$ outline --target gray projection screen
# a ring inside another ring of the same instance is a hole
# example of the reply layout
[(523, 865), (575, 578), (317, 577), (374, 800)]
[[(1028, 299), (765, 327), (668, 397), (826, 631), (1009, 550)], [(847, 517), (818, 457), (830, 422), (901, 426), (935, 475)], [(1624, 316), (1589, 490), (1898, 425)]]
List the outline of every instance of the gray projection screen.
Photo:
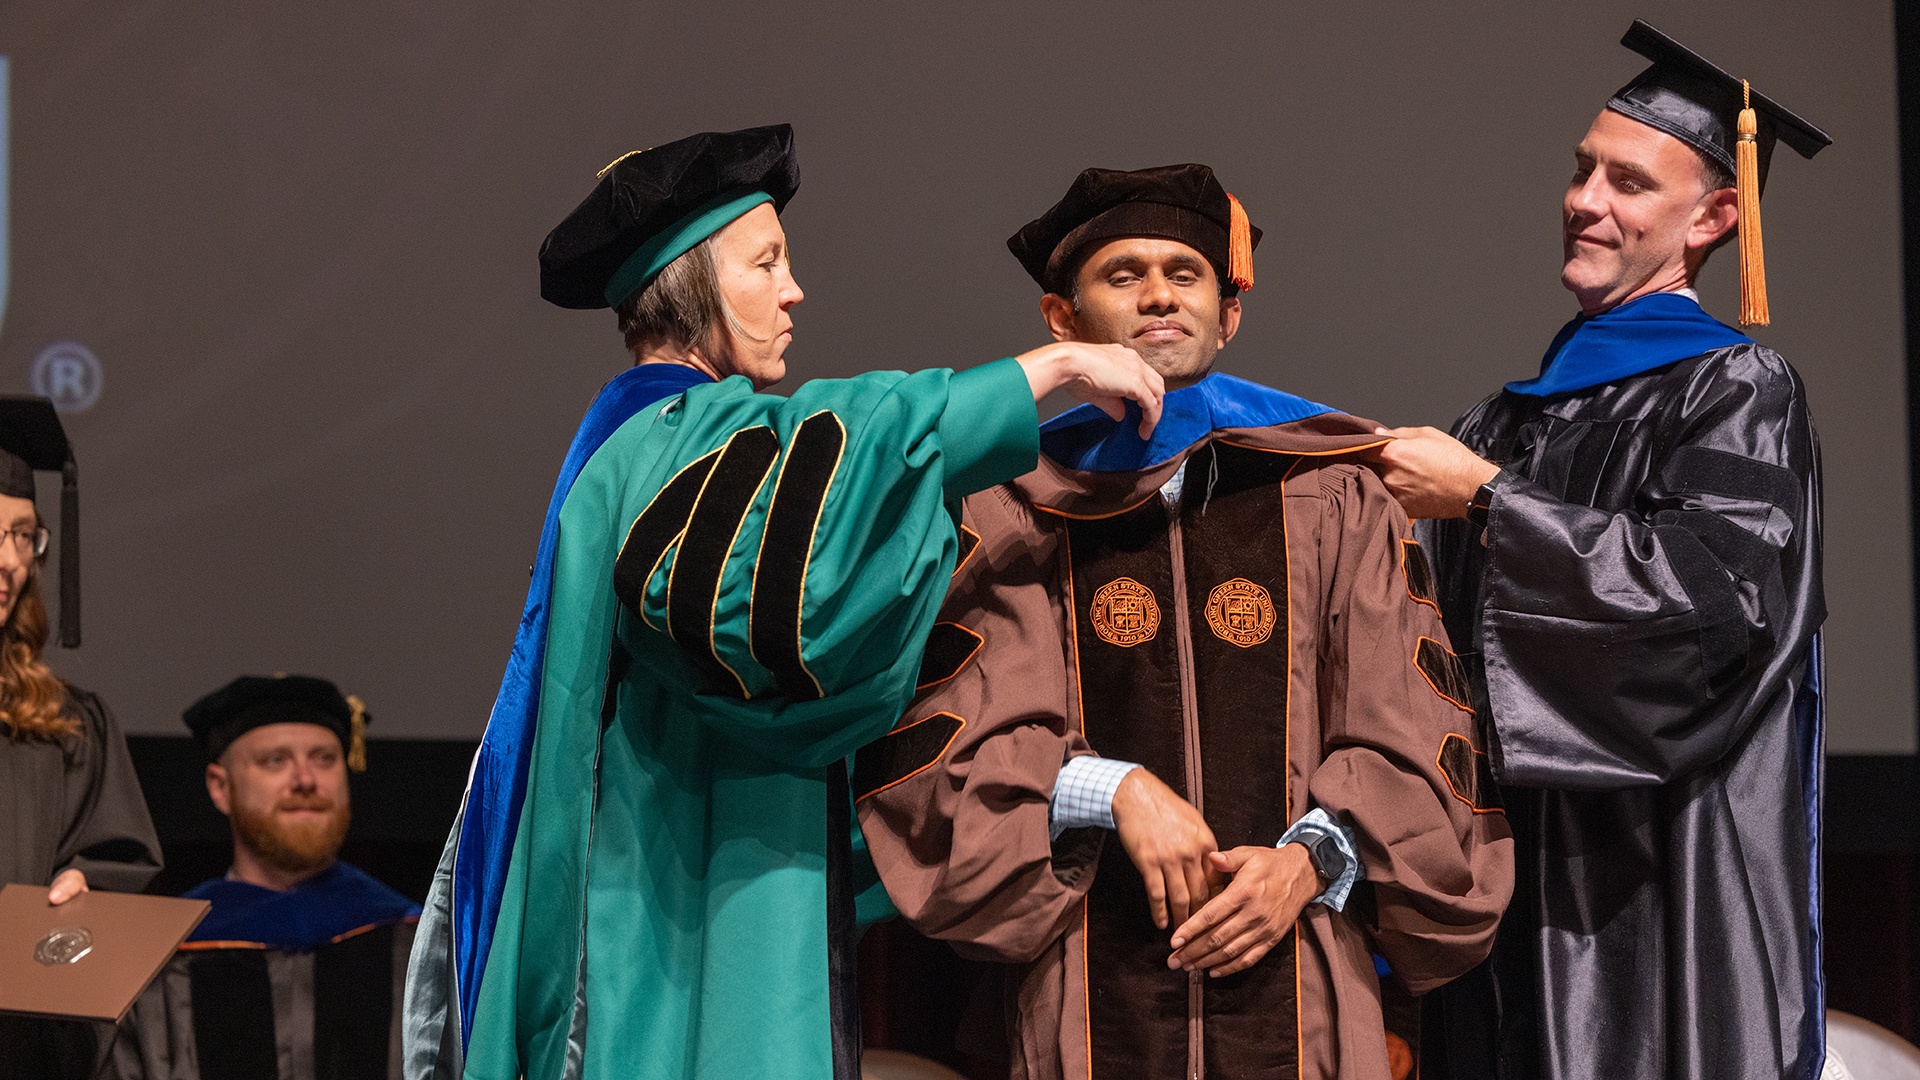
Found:
[[(0, 0), (0, 52), (8, 56), (10, 219), (0, 390), (28, 391), (36, 368), (94, 404), (67, 415), (83, 474), (87, 643), (50, 657), (57, 671), (104, 694), (130, 732), (178, 732), (181, 707), (236, 674), (294, 671), (328, 675), (369, 702), (377, 736), (476, 738), (508, 655), (544, 508), (570, 435), (596, 389), (626, 364), (611, 314), (559, 311), (537, 298), (536, 247), (616, 155), (697, 131), (789, 120), (796, 126), (805, 183), (786, 216), (801, 285), (793, 377), (980, 363), (1042, 342), (1036, 291), (1004, 249), (1004, 238), (1058, 197), (1078, 168), (1210, 162), (1265, 231), (1243, 330), (1222, 367), (1381, 421), (1443, 425), (1504, 380), (1527, 377), (1574, 304), (1558, 284), (1557, 209), (1575, 143), (1607, 95), (1643, 65), (1616, 42), (1636, 14), (1694, 45), (1833, 133), (1835, 145), (1810, 164), (1781, 150), (1765, 204), (1775, 326), (1756, 332), (1804, 372), (1826, 452), (1830, 744), (1835, 752), (1911, 752), (1916, 748), (1891, 5), (1782, 2), (1395, 5), (943, 4), (806, 5), (443, 2), (250, 5)], [(1735, 313), (1736, 260), (1723, 252), (1705, 274), (1707, 308)]]

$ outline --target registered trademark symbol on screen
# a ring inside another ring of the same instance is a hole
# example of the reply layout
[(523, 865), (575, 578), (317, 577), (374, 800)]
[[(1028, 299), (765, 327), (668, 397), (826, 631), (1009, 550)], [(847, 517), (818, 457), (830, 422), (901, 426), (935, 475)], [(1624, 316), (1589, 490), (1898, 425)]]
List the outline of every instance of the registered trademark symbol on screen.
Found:
[(34, 392), (50, 399), (58, 412), (69, 413), (85, 411), (97, 402), (102, 392), (104, 378), (102, 364), (92, 351), (78, 341), (56, 341), (41, 349), (34, 358), (31, 370), (31, 385)]

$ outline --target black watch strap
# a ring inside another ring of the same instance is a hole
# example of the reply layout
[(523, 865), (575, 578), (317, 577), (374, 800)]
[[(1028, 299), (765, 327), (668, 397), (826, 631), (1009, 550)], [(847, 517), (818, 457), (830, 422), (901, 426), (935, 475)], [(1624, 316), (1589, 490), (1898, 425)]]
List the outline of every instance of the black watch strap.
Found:
[(1493, 479), (1480, 486), (1469, 501), (1466, 516), (1469, 522), (1477, 528), (1483, 529), (1487, 527), (1490, 513), (1500, 475), (1497, 474)]
[(1349, 859), (1332, 836), (1321, 833), (1314, 833), (1303, 837), (1299, 841), (1309, 852), (1310, 861), (1319, 877), (1329, 886), (1340, 879), (1347, 870)]

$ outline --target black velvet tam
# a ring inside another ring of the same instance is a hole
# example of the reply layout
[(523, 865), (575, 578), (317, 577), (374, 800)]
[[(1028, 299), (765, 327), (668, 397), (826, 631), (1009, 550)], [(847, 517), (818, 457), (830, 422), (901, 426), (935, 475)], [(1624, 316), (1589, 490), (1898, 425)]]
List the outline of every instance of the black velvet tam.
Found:
[(27, 499), (35, 498), (34, 471), (61, 471), (73, 457), (63, 427), (50, 401), (41, 397), (0, 394), (0, 494)]
[[(343, 748), (350, 746), (353, 708), (333, 682), (315, 676), (286, 675), (269, 677), (243, 676), (196, 701), (182, 716), (209, 762), (216, 761), (232, 742), (247, 731), (269, 724), (290, 722), (315, 724), (330, 729), (340, 738)], [(363, 714), (363, 722), (370, 722), (372, 717)]]
[[(1068, 294), (1081, 256), (1101, 242), (1128, 236), (1147, 236), (1175, 240), (1198, 250), (1213, 266), (1228, 291), (1231, 208), (1229, 196), (1207, 165), (1181, 164), (1130, 171), (1091, 168), (1083, 170), (1060, 201), (1009, 239), (1008, 247), (1035, 281), (1050, 292)], [(1252, 244), (1257, 247), (1261, 232), (1251, 229)]]
[(591, 194), (547, 236), (540, 250), (541, 296), (554, 304), (570, 309), (595, 309), (613, 306), (606, 295), (609, 283), (627, 260), (649, 241), (726, 196), (760, 191), (770, 196), (776, 211), (782, 211), (797, 189), (799, 178), (791, 125), (781, 124), (727, 132), (707, 132), (624, 156), (604, 170)]
[[(1654, 63), (1608, 100), (1606, 108), (1676, 137), (1732, 173), (1735, 168), (1738, 115), (1743, 107), (1743, 82), (1642, 20), (1635, 20), (1620, 42)], [(1776, 140), (1783, 142), (1807, 159), (1832, 142), (1831, 137), (1754, 89), (1750, 99), (1757, 118), (1756, 142), (1760, 180), (1763, 184)]]

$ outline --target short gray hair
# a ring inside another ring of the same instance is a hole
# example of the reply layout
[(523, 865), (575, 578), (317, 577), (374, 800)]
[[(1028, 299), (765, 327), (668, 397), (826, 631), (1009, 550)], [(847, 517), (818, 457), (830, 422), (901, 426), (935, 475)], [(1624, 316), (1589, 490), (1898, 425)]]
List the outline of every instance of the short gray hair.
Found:
[(616, 308), (619, 327), (629, 350), (668, 346), (683, 352), (697, 351), (710, 357), (726, 348), (726, 336), (721, 330), (722, 324), (733, 321), (721, 295), (713, 249), (715, 239), (711, 236), (669, 264), (648, 285)]

